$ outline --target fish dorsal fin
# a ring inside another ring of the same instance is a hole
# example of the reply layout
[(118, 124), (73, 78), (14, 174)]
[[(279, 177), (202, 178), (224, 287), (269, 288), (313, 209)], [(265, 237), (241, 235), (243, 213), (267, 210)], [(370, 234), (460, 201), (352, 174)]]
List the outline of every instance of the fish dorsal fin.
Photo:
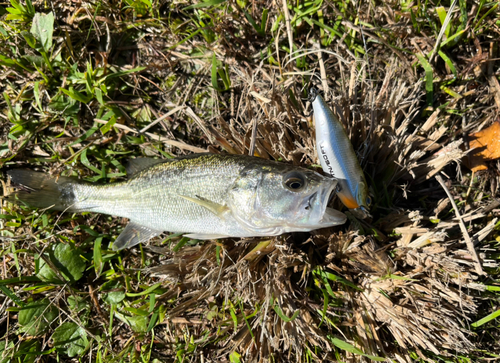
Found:
[(129, 248), (138, 244), (146, 241), (155, 236), (160, 235), (163, 231), (154, 230), (150, 228), (142, 226), (136, 223), (131, 221), (117, 238), (113, 244), (112, 248), (115, 252), (121, 250), (125, 248)]
[(196, 198), (194, 198), (182, 195), (178, 196), (182, 198), (195, 203), (207, 209), (217, 216), (218, 217), (222, 219), (224, 218), (224, 214), (230, 210), (227, 206), (216, 203), (200, 196), (196, 195)]
[(128, 164), (126, 168), (127, 175), (130, 177), (134, 175), (139, 172), (149, 168), (150, 167), (159, 164), (163, 163), (167, 160), (161, 159), (157, 159), (146, 157), (138, 157), (140, 158), (130, 159), (128, 160)]

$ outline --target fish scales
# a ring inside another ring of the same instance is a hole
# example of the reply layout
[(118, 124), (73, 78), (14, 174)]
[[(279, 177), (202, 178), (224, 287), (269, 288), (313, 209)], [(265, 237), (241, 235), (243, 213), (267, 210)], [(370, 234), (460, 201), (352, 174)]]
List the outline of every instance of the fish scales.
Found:
[(195, 230), (200, 233), (227, 234), (227, 225), (221, 223), (219, 218), (207, 209), (197, 204), (188, 202), (179, 195), (200, 196), (219, 204), (224, 204), (229, 189), (246, 165), (240, 159), (226, 156), (218, 157), (208, 155), (197, 158), (184, 158), (159, 164), (136, 174), (127, 181), (104, 186), (98, 186), (85, 184), (76, 186), (75, 195), (78, 201), (75, 205), (75, 209), (86, 210), (128, 218), (151, 228), (175, 232), (182, 232)]

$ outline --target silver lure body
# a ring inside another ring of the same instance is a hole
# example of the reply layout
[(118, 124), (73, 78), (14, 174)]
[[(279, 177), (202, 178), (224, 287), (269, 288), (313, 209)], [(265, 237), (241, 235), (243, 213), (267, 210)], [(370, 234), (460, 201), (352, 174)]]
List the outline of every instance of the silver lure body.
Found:
[(321, 96), (315, 90), (311, 90), (311, 97), (315, 120), (316, 136), (316, 145), (318, 154), (323, 171), (338, 180), (338, 189), (337, 194), (345, 206), (354, 211), (358, 217), (365, 218), (368, 214), (368, 191), (366, 181), (352, 145), (342, 124), (335, 116)]
[[(345, 214), (326, 207), (329, 196), (336, 186), (336, 181), (309, 170), (258, 158), (236, 155), (199, 154), (170, 160), (134, 159), (133, 164), (138, 171), (126, 181), (104, 185), (83, 182), (70, 178), (60, 177), (57, 181), (42, 174), (24, 170), (13, 170), (8, 172), (14, 183), (28, 186), (34, 191), (17, 193), (18, 199), (39, 208), (51, 206), (57, 210), (67, 210), (75, 212), (88, 211), (130, 218), (130, 223), (114, 243), (113, 249), (121, 249), (142, 242), (165, 231), (185, 233), (191, 238), (206, 239), (232, 237), (272, 236), (293, 231), (306, 231), (345, 223)], [(299, 184), (296, 180), (304, 184), (295, 191), (285, 182), (296, 188)], [(52, 194), (51, 198), (43, 198), (44, 191)]]

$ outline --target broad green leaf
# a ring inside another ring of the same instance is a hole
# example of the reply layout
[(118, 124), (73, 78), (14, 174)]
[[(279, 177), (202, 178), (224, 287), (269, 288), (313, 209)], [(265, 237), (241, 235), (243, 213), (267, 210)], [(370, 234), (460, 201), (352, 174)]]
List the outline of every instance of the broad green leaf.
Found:
[(65, 354), (70, 357), (81, 355), (86, 349), (89, 344), (86, 331), (75, 323), (71, 322), (67, 322), (56, 328), (52, 337), (56, 350)]
[(54, 21), (54, 16), (52, 12), (48, 14), (44, 14), (36, 13), (33, 19), (32, 26), (30, 31), (33, 35), (41, 44), (43, 51), (48, 52), (52, 46), (53, 27)]
[(118, 312), (115, 312), (116, 317), (130, 326), (133, 331), (137, 333), (144, 333), (147, 331), (149, 319), (147, 316), (127, 316)]
[[(74, 282), (79, 280), (83, 275), (85, 268), (85, 263), (78, 250), (71, 244), (64, 244), (60, 243), (55, 247), (54, 251), (50, 252), (47, 256), (63, 277), (68, 281)], [(55, 282), (59, 281), (57, 275), (53, 269), (42, 259), (40, 263), (40, 269), (37, 275), (41, 280), (49, 282)]]
[(125, 307), (124, 310), (129, 312), (135, 315), (140, 316), (149, 316), (149, 312), (145, 310), (131, 307)]
[(35, 49), (36, 47), (36, 42), (37, 40), (33, 34), (26, 31), (22, 31), (21, 33), (30, 47)]
[(141, 107), (132, 113), (132, 117), (134, 117), (137, 121), (142, 122), (147, 122), (147, 123), (151, 122), (153, 116), (151, 110), (149, 106), (145, 105), (144, 107)]
[[(35, 275), (41, 280), (47, 282), (61, 282), (58, 278), (58, 277), (56, 273), (44, 260), (40, 258), (40, 267), (39, 272)], [(47, 258), (49, 258), (48, 255)]]
[(21, 327), (19, 331), (31, 336), (36, 336), (45, 332), (49, 326), (58, 316), (58, 309), (46, 298), (44, 299), (28, 303), (25, 307), (21, 308), (18, 317), (18, 322)]
[(230, 361), (232, 363), (239, 363), (241, 362), (240, 357), (241, 359), (241, 355), (238, 352), (234, 351), (229, 355)]
[(46, 63), (50, 68), (50, 63), (47, 58), (45, 53), (41, 56), (32, 55), (34, 56), (27, 55), (22, 57), (27, 60), (36, 70), (43, 79), (46, 84), (50, 82), (48, 77), (43, 71), (41, 67), (43, 67)]
[[(104, 293), (103, 300), (107, 303), (111, 305), (112, 304), (117, 304), (121, 302), (125, 297), (125, 292), (119, 280), (112, 280), (103, 284), (100, 291), (109, 291), (109, 292), (105, 294)], [(110, 291), (108, 290), (118, 290), (116, 291)]]
[(147, 14), (148, 11), (151, 7), (151, 1), (147, 0), (127, 0), (126, 2), (139, 14), (143, 16)]
[(50, 100), (49, 106), (52, 110), (59, 111), (63, 111), (67, 115), (74, 115), (78, 113), (80, 109), (79, 103), (75, 100), (63, 94), (59, 93)]
[(69, 296), (67, 300), (69, 306), (73, 316), (77, 317), (82, 324), (86, 326), (89, 317), (90, 309), (89, 303), (87, 302), (85, 298), (76, 295), (74, 296)]
[(55, 265), (59, 268), (63, 276), (69, 281), (78, 281), (82, 277), (86, 267), (85, 261), (83, 259), (80, 255), (80, 251), (71, 244), (58, 244), (54, 252), (55, 261)]

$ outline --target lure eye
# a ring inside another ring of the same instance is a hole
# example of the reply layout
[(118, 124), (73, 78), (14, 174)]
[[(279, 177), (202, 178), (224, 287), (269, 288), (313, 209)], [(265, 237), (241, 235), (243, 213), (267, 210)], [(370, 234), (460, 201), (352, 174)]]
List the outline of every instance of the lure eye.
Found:
[(372, 200), (371, 197), (367, 196), (366, 199), (366, 204), (368, 207), (372, 204)]
[(308, 100), (308, 101), (312, 103), (316, 98), (319, 94), (319, 90), (314, 87), (311, 87), (309, 91)]
[(289, 174), (285, 177), (284, 184), (286, 188), (292, 191), (299, 191), (303, 189), (305, 187), (306, 183), (304, 176), (299, 173), (294, 172)]

